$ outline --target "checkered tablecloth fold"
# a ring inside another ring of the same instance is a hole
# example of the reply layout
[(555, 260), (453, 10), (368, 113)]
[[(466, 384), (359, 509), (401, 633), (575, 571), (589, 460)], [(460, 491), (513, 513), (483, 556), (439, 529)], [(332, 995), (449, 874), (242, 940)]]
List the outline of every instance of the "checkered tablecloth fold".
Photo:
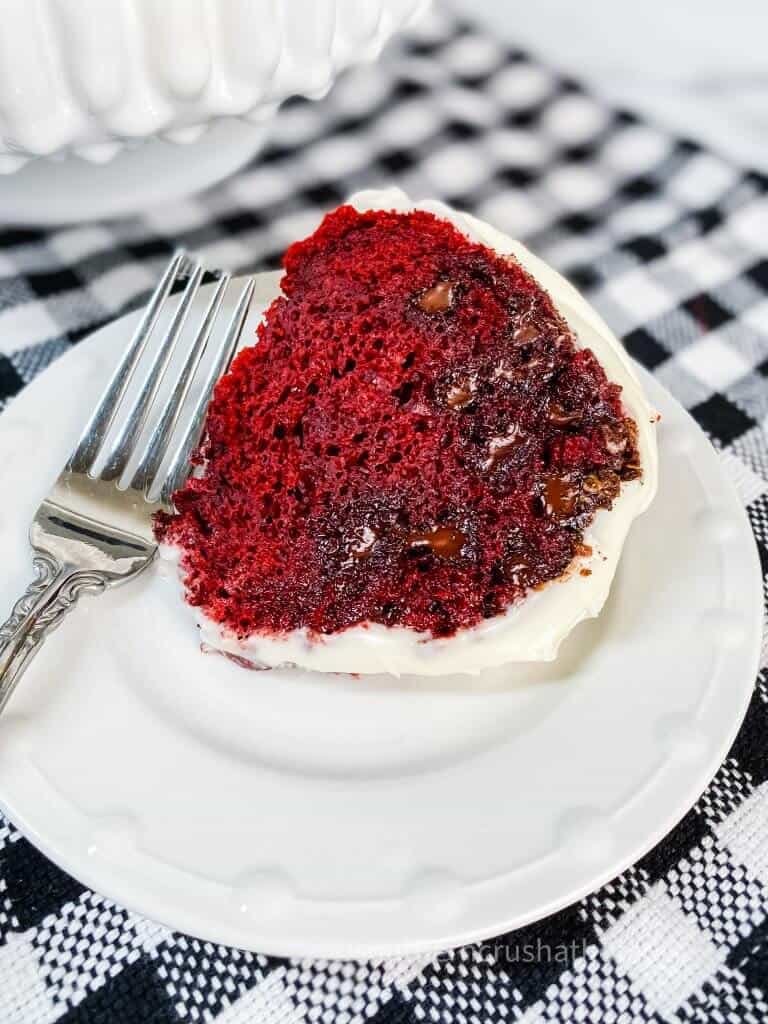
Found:
[[(765, 571), (768, 553), (768, 179), (600, 102), (563, 76), (471, 27), (434, 14), (388, 50), (380, 63), (351, 71), (320, 103), (291, 102), (276, 121), (266, 152), (240, 174), (209, 192), (133, 219), (53, 230), (0, 230), (0, 408), (51, 361), (94, 329), (142, 303), (172, 249), (179, 243), (199, 251), (209, 264), (249, 270), (277, 266), (286, 244), (314, 229), (322, 213), (359, 188), (397, 184), (415, 197), (436, 196), (477, 213), (525, 242), (582, 288), (634, 355), (677, 397), (709, 434), (747, 509)], [(580, 903), (526, 929), (444, 954), (363, 963), (283, 960), (231, 949), (177, 934), (124, 910), (63, 874), (0, 818), (0, 1023), (157, 1024), (191, 1022), (286, 1024), (292, 1021), (484, 1024), (500, 1021), (589, 1021), (612, 1024), (658, 1021), (766, 1024), (768, 1012), (768, 687), (762, 670), (746, 722), (729, 756), (695, 808), (658, 847), (613, 882)]]

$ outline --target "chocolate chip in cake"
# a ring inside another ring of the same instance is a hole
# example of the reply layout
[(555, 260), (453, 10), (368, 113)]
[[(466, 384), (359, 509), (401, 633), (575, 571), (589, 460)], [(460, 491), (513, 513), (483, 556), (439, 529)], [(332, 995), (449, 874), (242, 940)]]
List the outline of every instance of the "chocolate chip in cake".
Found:
[(453, 305), (455, 284), (447, 280), (442, 280), (426, 291), (422, 293), (419, 299), (419, 307), (426, 313), (433, 314), (447, 311)]
[(446, 400), (446, 404), (452, 409), (456, 410), (464, 408), (473, 401), (475, 390), (474, 383), (470, 380), (466, 380), (451, 386), (448, 391)]
[(490, 471), (507, 458), (514, 450), (517, 447), (520, 440), (520, 433), (517, 427), (513, 426), (507, 434), (499, 437), (492, 438), (488, 446), (489, 454), (483, 465), (484, 471)]
[(429, 532), (413, 533), (408, 536), (407, 543), (409, 548), (416, 551), (423, 548), (441, 557), (449, 558), (458, 555), (466, 543), (467, 537), (463, 532), (453, 527), (441, 527)]
[(566, 477), (551, 476), (547, 478), (545, 486), (545, 497), (547, 513), (558, 519), (568, 518), (575, 513), (578, 496), (578, 492), (572, 481)]

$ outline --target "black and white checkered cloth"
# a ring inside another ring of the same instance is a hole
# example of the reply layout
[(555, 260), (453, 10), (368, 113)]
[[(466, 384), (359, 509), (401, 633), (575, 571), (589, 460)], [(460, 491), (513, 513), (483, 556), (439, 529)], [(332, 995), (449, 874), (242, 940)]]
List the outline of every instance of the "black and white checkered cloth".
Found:
[[(80, 337), (142, 302), (173, 247), (180, 242), (200, 252), (209, 263), (249, 270), (276, 265), (286, 244), (314, 228), (322, 212), (358, 188), (396, 183), (416, 197), (438, 196), (477, 213), (523, 240), (583, 288), (632, 353), (686, 406), (711, 437), (748, 510), (766, 570), (768, 550), (768, 179), (596, 101), (572, 82), (480, 33), (436, 15), (390, 51), (379, 65), (350, 72), (324, 103), (290, 103), (277, 122), (269, 148), (246, 170), (208, 193), (136, 219), (57, 230), (0, 230), (0, 406)], [(124, 1024), (213, 1021), (219, 1024), (290, 1024), (294, 1021), (483, 1024), (499, 1021), (587, 1021), (611, 1024), (657, 1021), (765, 1024), (768, 1016), (768, 693), (763, 669), (742, 733), (706, 794), (667, 839), (621, 877), (581, 903), (525, 929), (447, 954), (358, 963), (284, 960), (227, 948), (168, 931), (103, 899), (57, 869), (0, 818), (0, 1024), (47, 1024), (54, 1021)]]

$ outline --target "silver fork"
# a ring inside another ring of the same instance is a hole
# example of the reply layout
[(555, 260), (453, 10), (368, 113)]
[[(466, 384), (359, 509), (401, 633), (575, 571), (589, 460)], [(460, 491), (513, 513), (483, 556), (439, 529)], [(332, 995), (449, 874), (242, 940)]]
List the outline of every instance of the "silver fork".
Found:
[[(231, 275), (221, 275), (184, 356), (179, 376), (166, 401), (158, 401), (158, 391), (184, 335), (183, 331), (204, 273), (203, 265), (180, 250), (172, 258), (149, 302), (126, 351), (62, 472), (36, 512), (28, 532), (37, 576), (13, 607), (10, 617), (0, 628), (0, 713), (25, 670), (50, 632), (56, 628), (83, 592), (97, 593), (137, 577), (153, 560), (157, 552), (150, 518), (157, 510), (172, 510), (172, 496), (189, 474), (189, 456), (199, 441), (211, 392), (234, 355), (253, 296), (255, 281), (248, 278), (239, 294), (234, 311), (220, 339), (211, 341)], [(168, 326), (151, 356), (147, 346), (176, 281), (186, 277), (186, 285)], [(183, 407), (207, 349), (214, 351), (199, 397), (181, 423)], [(130, 385), (133, 379), (138, 385), (130, 396)]]

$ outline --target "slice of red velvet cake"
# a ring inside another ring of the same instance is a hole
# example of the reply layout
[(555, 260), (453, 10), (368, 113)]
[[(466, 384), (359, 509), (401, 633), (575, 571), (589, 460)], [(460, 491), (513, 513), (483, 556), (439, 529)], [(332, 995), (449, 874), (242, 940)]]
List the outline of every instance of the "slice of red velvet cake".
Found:
[[(407, 642), (444, 652), (492, 619), (513, 623), (515, 610), (575, 573), (586, 583), (596, 557), (589, 531), (599, 510), (610, 510), (625, 489), (641, 487), (644, 471), (637, 422), (625, 405), (621, 385), (608, 377), (593, 351), (581, 345), (552, 299), (518, 261), (472, 240), (448, 220), (426, 211), (358, 210), (347, 205), (328, 215), (314, 235), (287, 250), (281, 295), (268, 308), (255, 345), (242, 351), (216, 389), (200, 454), (201, 470), (176, 494), (177, 515), (157, 517), (157, 538), (181, 550), (181, 569), (188, 601), (227, 640), (226, 649), (262, 664), (315, 664), (312, 652), (322, 648), (327, 667), (346, 671), (403, 670), (403, 663), (392, 667), (385, 648)], [(354, 657), (353, 639), (376, 642), (382, 657)], [(326, 658), (341, 637), (342, 659)]]

